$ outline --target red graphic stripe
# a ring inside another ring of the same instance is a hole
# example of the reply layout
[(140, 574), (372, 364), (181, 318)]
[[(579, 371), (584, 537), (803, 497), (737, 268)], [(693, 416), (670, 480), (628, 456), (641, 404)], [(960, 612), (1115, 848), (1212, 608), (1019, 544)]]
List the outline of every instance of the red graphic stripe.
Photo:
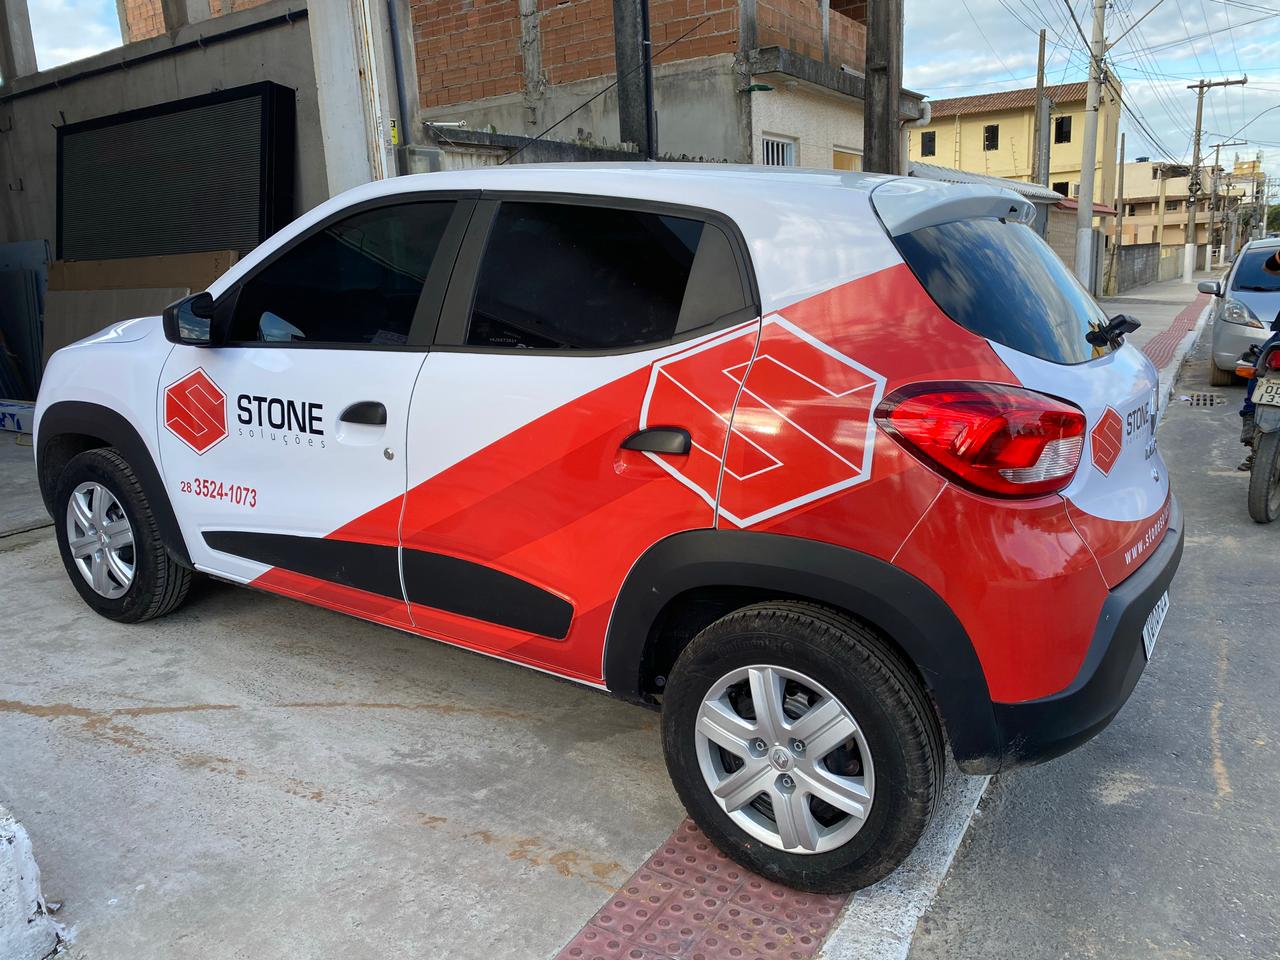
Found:
[(1139, 568), (1162, 541), (1166, 533), (1171, 501), (1171, 493), (1159, 509), (1147, 517), (1133, 521), (1120, 521), (1103, 519), (1087, 513), (1067, 500), (1067, 512), (1080, 535), (1093, 552), (1108, 586), (1113, 588)]

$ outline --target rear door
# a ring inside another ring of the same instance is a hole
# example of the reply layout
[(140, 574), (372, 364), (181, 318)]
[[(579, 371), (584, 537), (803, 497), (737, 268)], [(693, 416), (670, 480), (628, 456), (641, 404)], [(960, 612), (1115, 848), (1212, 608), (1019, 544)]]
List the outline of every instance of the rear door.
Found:
[(590, 682), (601, 681), (603, 640), (614, 598), (629, 568), (650, 545), (675, 532), (714, 525), (715, 496), (738, 382), (723, 371), (750, 361), (760, 323), (744, 245), (731, 222), (708, 212), (621, 201), (486, 194), (473, 218), (446, 301), (438, 335), (414, 391), (409, 417), (409, 487), (401, 527), (404, 582), (414, 624), (423, 633)]
[(1072, 522), (1097, 559), (1106, 582), (1112, 587), (1136, 570), (1164, 536), (1171, 498), (1167, 473), (1157, 446), (1155, 432), (1159, 409), (1159, 377), (1147, 356), (1131, 345), (1117, 346), (1089, 340), (1109, 319), (1053, 251), (1028, 226), (991, 217), (972, 217), (913, 227), (893, 239), (910, 268), (945, 313), (962, 326), (986, 339), (1021, 385), (1068, 401), (1083, 409), (1089, 425), (1079, 468), (1063, 495)]
[(223, 294), (217, 305), (219, 321), (228, 325), (227, 343), (216, 347), (175, 346), (166, 362), (159, 403), (162, 468), (193, 560), (201, 569), (381, 621), (407, 626), (409, 621), (399, 577), (398, 524), (379, 528), (351, 522), (378, 505), (402, 503), (406, 480), (405, 442), (410, 396), (427, 351), (454, 256), (474, 200), (424, 198), (380, 202), (340, 214), (299, 237)]

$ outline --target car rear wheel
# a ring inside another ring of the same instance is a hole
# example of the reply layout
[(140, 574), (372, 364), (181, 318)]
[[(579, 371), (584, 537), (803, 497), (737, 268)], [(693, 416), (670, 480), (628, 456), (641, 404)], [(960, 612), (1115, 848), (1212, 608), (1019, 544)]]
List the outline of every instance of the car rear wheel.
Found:
[(939, 801), (944, 765), (941, 732), (923, 689), (883, 639), (853, 620), (817, 605), (787, 601), (754, 605), (724, 616), (701, 632), (682, 653), (668, 678), (663, 709), (663, 738), (667, 765), (679, 795), (699, 828), (731, 858), (772, 880), (811, 892), (842, 892), (870, 885), (890, 873), (914, 847)]
[(1209, 377), (1211, 386), (1229, 386), (1233, 384), (1236, 379), (1234, 371), (1221, 370), (1214, 359), (1210, 357), (1208, 362), (1209, 368)]
[(72, 459), (64, 469), (55, 493), (55, 529), (60, 552), (71, 581), (86, 603), (101, 615), (122, 622), (139, 622), (167, 614), (183, 602), (190, 588), (192, 573), (172, 559), (164, 544), (150, 506), (130, 465), (112, 448), (86, 450)]
[(1250, 475), (1248, 502), (1250, 516), (1258, 523), (1270, 523), (1280, 515), (1280, 431), (1259, 434)]

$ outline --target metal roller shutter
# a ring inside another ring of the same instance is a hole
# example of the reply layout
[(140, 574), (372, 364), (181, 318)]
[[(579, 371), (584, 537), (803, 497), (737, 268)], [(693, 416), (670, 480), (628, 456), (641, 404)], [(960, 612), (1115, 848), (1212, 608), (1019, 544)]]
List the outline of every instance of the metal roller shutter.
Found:
[(63, 259), (104, 259), (231, 249), (247, 252), (292, 218), (293, 126), (293, 90), (264, 83), (60, 127), (58, 149), (58, 258)]

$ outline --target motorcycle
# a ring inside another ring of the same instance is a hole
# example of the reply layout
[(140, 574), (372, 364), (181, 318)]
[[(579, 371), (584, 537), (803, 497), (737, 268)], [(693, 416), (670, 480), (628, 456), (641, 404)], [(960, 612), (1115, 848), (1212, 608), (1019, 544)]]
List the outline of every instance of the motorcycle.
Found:
[(1274, 332), (1263, 344), (1252, 346), (1237, 362), (1237, 373), (1248, 381), (1245, 402), (1241, 414), (1244, 419), (1242, 438), (1252, 449), (1248, 500), (1250, 517), (1257, 523), (1270, 523), (1280, 515), (1280, 314), (1271, 326)]

